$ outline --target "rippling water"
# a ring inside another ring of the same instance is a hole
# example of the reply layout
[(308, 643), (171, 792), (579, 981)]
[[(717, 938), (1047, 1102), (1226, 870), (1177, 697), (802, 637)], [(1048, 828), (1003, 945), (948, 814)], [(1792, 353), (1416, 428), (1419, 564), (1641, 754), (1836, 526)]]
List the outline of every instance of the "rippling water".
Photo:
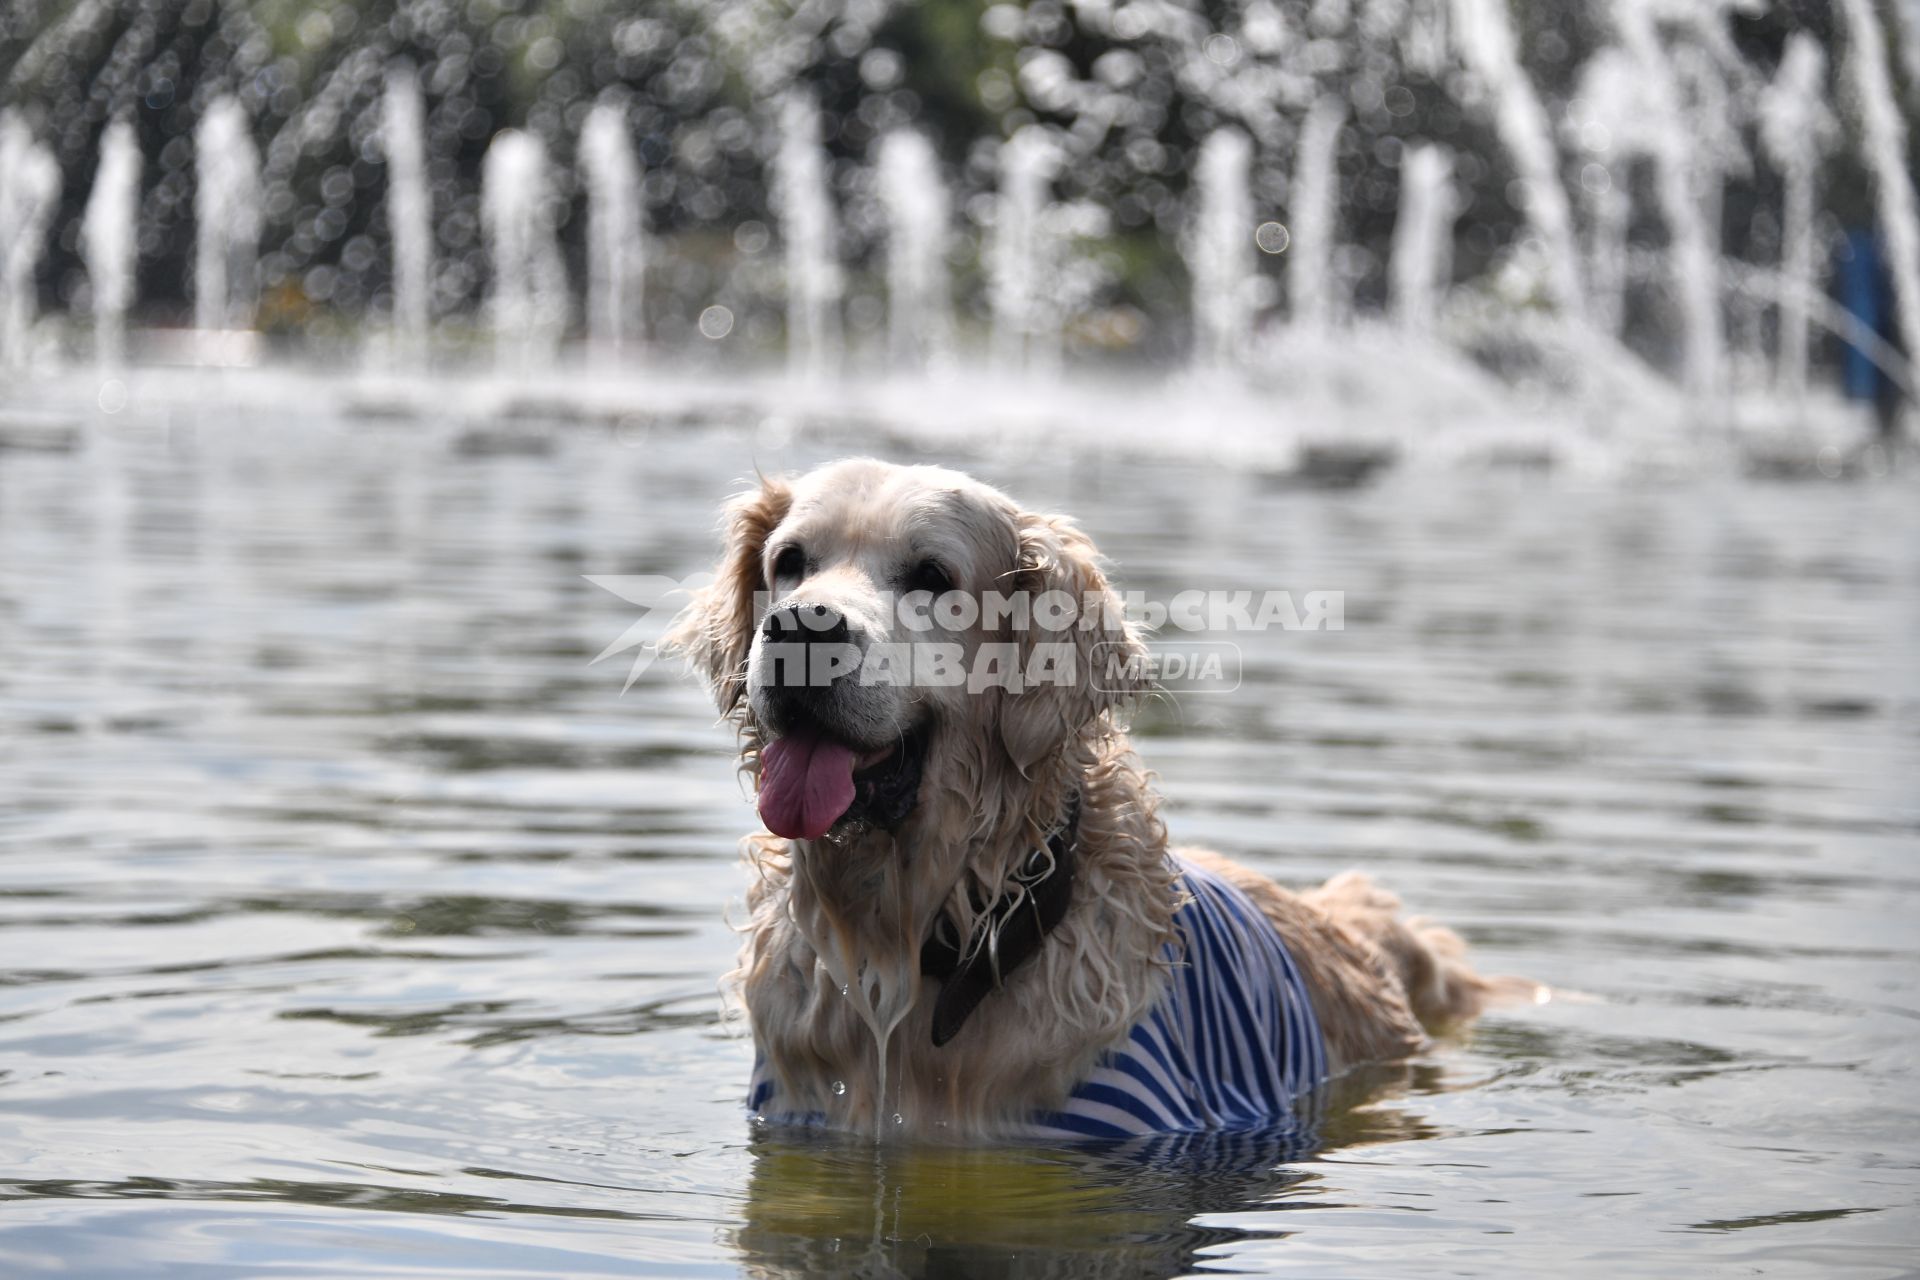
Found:
[(751, 468), (800, 466), (853, 448), (832, 433), (679, 421), (618, 427), (307, 419), (282, 415), (119, 420), (72, 454), (0, 453), (0, 1269), (9, 1274), (560, 1274), (1167, 1275), (1212, 1267), (1342, 1272), (1904, 1274), (1915, 1259), (1920, 871), (1920, 508), (1912, 485), (1781, 487), (1715, 482), (1588, 490), (1530, 477), (1400, 475), (1354, 493), (1301, 492), (1240, 472), (1033, 450), (954, 460), (1036, 504), (1078, 513), (1134, 586), (1162, 598), (1188, 586), (1345, 591), (1345, 631), (1243, 635), (1244, 686), (1148, 709), (1139, 726), (1176, 834), (1300, 883), (1358, 864), (1470, 937), (1483, 967), (1552, 982), (1560, 999), (1500, 1013), (1418, 1061), (1345, 1081), (1320, 1100), (1317, 1149), (1201, 1144), (1154, 1152), (928, 1151), (754, 1138), (740, 1108), (751, 1048), (722, 1016), (716, 983), (734, 949), (723, 913), (745, 888), (733, 845), (753, 819), (707, 705), (691, 685), (654, 669), (621, 698), (626, 658), (588, 665), (636, 612), (581, 574), (689, 574), (710, 560), (715, 504)]

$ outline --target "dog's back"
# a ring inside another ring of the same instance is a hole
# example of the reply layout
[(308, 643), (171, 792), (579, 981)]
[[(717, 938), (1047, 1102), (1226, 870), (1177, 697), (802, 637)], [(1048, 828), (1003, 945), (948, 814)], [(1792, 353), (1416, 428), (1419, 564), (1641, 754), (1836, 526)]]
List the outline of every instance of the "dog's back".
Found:
[(1524, 980), (1482, 977), (1467, 964), (1465, 942), (1452, 930), (1420, 917), (1402, 917), (1400, 900), (1361, 872), (1343, 872), (1317, 888), (1293, 894), (1263, 875), (1206, 849), (1180, 849), (1181, 857), (1212, 870), (1255, 902), (1296, 955), (1320, 1015), (1334, 1072), (1361, 1062), (1398, 1058), (1417, 1051), (1426, 1043), (1426, 1035), (1468, 1022), (1494, 1000), (1533, 998), (1539, 987)]

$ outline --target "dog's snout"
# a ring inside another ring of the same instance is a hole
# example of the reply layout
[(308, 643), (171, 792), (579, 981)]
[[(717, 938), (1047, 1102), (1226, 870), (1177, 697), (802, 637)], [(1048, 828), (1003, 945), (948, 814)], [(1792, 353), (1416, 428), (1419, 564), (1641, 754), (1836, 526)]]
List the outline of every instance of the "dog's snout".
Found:
[(770, 612), (762, 624), (762, 643), (758, 648), (760, 669), (754, 680), (777, 696), (776, 719), (781, 709), (804, 709), (808, 715), (819, 715), (861, 666), (864, 648), (846, 615), (832, 606), (811, 602), (785, 605)]
[(815, 603), (790, 605), (770, 611), (762, 628), (768, 641), (805, 644), (845, 644), (851, 641), (851, 631), (845, 616), (837, 610), (825, 605)]

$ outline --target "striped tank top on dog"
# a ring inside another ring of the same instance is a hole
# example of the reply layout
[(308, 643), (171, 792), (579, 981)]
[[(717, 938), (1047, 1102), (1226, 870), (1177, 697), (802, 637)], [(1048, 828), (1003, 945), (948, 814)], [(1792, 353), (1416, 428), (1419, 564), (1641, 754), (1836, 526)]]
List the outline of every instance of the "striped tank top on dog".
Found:
[(1168, 988), (1156, 1008), (1121, 1044), (1108, 1051), (1060, 1109), (1033, 1117), (1031, 1135), (1056, 1138), (1127, 1138), (1151, 1133), (1260, 1126), (1290, 1116), (1293, 1101), (1327, 1077), (1324, 1043), (1301, 976), (1275, 928), (1244, 893), (1205, 869), (1176, 858), (1189, 899), (1175, 914), (1180, 939)]
[[(1187, 899), (1174, 915), (1180, 942), (1169, 945), (1170, 976), (1160, 1001), (1123, 1041), (1106, 1051), (1061, 1107), (1034, 1115), (1017, 1136), (1048, 1140), (1122, 1139), (1154, 1134), (1259, 1127), (1290, 1118), (1294, 1100), (1320, 1084), (1327, 1076), (1324, 1042), (1299, 971), (1274, 927), (1246, 895), (1206, 869), (1176, 858)], [(774, 1081), (756, 1060), (749, 1109), (779, 1123), (818, 1124), (823, 1116), (779, 1112)]]

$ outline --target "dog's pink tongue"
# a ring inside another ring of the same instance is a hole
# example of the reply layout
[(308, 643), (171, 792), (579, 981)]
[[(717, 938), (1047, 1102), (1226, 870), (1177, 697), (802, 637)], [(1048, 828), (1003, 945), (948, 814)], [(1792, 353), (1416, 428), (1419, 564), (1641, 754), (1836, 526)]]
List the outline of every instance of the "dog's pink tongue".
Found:
[(852, 804), (856, 793), (852, 778), (854, 755), (849, 748), (811, 735), (795, 734), (771, 741), (761, 750), (758, 812), (772, 833), (792, 839), (814, 839), (824, 834)]

